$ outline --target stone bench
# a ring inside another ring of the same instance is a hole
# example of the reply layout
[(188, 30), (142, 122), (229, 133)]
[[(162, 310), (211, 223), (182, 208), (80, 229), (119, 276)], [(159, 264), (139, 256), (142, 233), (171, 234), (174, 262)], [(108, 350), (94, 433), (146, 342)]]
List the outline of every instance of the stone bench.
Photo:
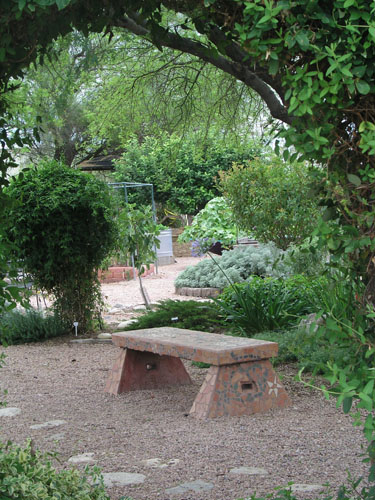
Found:
[(212, 418), (226, 415), (241, 416), (266, 411), (272, 408), (283, 408), (290, 404), (289, 398), (273, 369), (269, 359), (277, 355), (278, 345), (272, 342), (166, 327), (116, 333), (112, 335), (112, 341), (121, 351), (109, 375), (105, 391), (116, 395), (123, 392), (144, 389), (154, 389), (174, 385), (190, 384), (191, 380), (180, 358), (211, 364), (204, 382), (189, 413), (198, 418)]

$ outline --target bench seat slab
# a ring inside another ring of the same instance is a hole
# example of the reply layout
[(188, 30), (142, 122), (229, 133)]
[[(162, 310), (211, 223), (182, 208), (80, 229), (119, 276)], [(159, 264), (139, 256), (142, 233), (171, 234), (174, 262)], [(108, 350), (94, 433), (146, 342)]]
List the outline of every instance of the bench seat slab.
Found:
[(105, 391), (115, 395), (128, 391), (154, 389), (161, 388), (167, 386), (190, 384), (191, 380), (182, 362), (179, 358), (168, 356), (163, 356), (149, 352), (145, 352), (128, 349), (121, 349), (107, 380)]
[(244, 363), (219, 366), (211, 366), (199, 393), (196, 398), (190, 411), (191, 415), (200, 419), (224, 416), (238, 416), (264, 412), (272, 408), (284, 408), (290, 404), (290, 399), (275, 373), (269, 360), (262, 360)]
[(271, 358), (277, 355), (278, 347), (277, 343), (254, 339), (236, 337), (169, 327), (161, 327), (149, 329), (121, 332), (112, 335), (112, 342), (120, 348), (151, 352), (161, 355), (171, 356), (214, 365), (226, 365)]

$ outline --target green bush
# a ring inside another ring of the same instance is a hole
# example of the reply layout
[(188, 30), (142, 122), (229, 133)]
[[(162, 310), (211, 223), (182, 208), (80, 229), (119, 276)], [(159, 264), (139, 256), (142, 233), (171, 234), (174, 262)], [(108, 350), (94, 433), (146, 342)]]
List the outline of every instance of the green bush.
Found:
[(306, 237), (310, 236), (316, 225), (319, 212), (318, 201), (311, 193), (311, 184), (316, 181), (312, 176), (308, 167), (300, 164), (286, 164), (274, 155), (271, 160), (257, 159), (248, 162), (244, 165), (235, 165), (230, 171), (221, 173), (221, 184), (224, 195), (234, 214), (239, 227), (253, 235), (258, 241), (265, 242), (273, 241), (279, 248), (286, 250), (291, 244), (300, 244)]
[(192, 225), (185, 227), (183, 233), (179, 236), (178, 240), (182, 242), (188, 242), (192, 240), (200, 240), (201, 244), (201, 253), (205, 253), (213, 242), (220, 241), (224, 247), (229, 247), (236, 243), (238, 235), (238, 229), (235, 223), (233, 214), (224, 198), (220, 197), (216, 197), (209, 201), (205, 207), (195, 216)]
[(98, 468), (86, 468), (83, 473), (75, 469), (70, 469), (58, 471), (52, 466), (49, 456), (33, 450), (30, 440), (24, 448), (9, 442), (5, 444), (0, 442), (0, 498), (6, 500), (102, 500), (111, 500), (105, 490)]
[(99, 283), (97, 277), (97, 269), (114, 245), (116, 231), (110, 207), (111, 202), (108, 187), (94, 177), (56, 162), (43, 163), (38, 169), (33, 168), (21, 175), (10, 184), (8, 193), (15, 202), (8, 214), (8, 235), (18, 248), (13, 257), (15, 261), (22, 262), (25, 271), (32, 275), (37, 286), (55, 296), (54, 307), (62, 319), (71, 325), (74, 321), (78, 321), (81, 332), (89, 329), (95, 316), (99, 317), (102, 303)]
[(313, 302), (314, 289), (320, 289), (325, 279), (323, 278), (312, 280), (301, 275), (285, 279), (277, 278), (263, 278), (254, 275), (245, 283), (231, 285), (215, 300), (222, 313), (234, 328), (239, 330), (245, 336), (251, 336), (257, 332), (279, 330), (294, 326), (305, 315), (316, 311)]
[(276, 366), (288, 363), (297, 363), (300, 368), (304, 368), (305, 372), (323, 373), (327, 363), (337, 362), (345, 364), (348, 363), (352, 356), (355, 355), (356, 349), (354, 345), (345, 347), (330, 344), (325, 338), (318, 338), (314, 332), (309, 332), (301, 328), (292, 328), (288, 330), (263, 332), (252, 335), (252, 338), (275, 342), (279, 345), (278, 356), (273, 359), (273, 365)]
[[(195, 214), (204, 207), (209, 200), (219, 195), (216, 180), (219, 170), (227, 170), (231, 167), (233, 162), (242, 162), (253, 158), (261, 153), (261, 149), (258, 145), (244, 146), (226, 146), (216, 139), (206, 138), (204, 145), (200, 144), (193, 138), (185, 137), (183, 141), (178, 134), (164, 134), (159, 137), (147, 136), (141, 144), (137, 138), (130, 139), (124, 146), (125, 151), (120, 159), (115, 164), (117, 180), (148, 183), (153, 184), (156, 202), (182, 214)], [(137, 193), (129, 193), (129, 202), (141, 204), (147, 201), (144, 195), (138, 191)]]
[(166, 300), (158, 303), (155, 310), (148, 312), (137, 319), (138, 320), (124, 329), (127, 330), (132, 330), (161, 327), (173, 327), (200, 331), (213, 332), (222, 332), (225, 328), (223, 319), (220, 315), (216, 304), (209, 302), (200, 302), (192, 300), (183, 301), (175, 300)]
[(24, 312), (13, 310), (3, 315), (0, 321), (0, 342), (9, 345), (43, 341), (70, 333), (65, 324), (57, 315), (45, 315), (38, 311), (34, 310), (28, 310)]

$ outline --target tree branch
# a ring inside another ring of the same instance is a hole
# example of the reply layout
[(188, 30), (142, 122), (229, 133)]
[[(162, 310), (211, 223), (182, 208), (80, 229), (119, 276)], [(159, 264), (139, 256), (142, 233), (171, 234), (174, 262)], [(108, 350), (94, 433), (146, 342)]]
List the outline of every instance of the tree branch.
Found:
[[(162, 36), (152, 34), (145, 24), (136, 14), (131, 14), (133, 15), (114, 20), (112, 24), (117, 27), (121, 27), (158, 45), (163, 46), (193, 55), (204, 61), (233, 76), (259, 94), (266, 104), (272, 116), (290, 125), (292, 120), (276, 91), (271, 88), (270, 84), (265, 82), (265, 77), (261, 78), (254, 72), (249, 70), (249, 63), (244, 61), (243, 55), (241, 55), (241, 63), (237, 60), (240, 56), (239, 47), (233, 42), (229, 42), (226, 48), (226, 53), (228, 57), (235, 58), (235, 60), (231, 60), (217, 53), (213, 52), (212, 48), (206, 46), (199, 41), (181, 37), (180, 35), (165, 31)], [(215, 43), (215, 38), (218, 39), (218, 33), (212, 33), (212, 43)]]

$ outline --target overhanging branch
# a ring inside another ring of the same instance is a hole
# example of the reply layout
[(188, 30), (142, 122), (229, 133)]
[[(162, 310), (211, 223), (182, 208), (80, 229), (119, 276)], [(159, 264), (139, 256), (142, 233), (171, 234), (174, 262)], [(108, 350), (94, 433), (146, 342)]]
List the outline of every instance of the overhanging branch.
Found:
[[(193, 55), (204, 61), (209, 63), (240, 81), (257, 92), (266, 104), (270, 112), (271, 116), (284, 122), (290, 125), (292, 120), (274, 89), (254, 72), (249, 69), (249, 63), (228, 59), (229, 55), (237, 60), (238, 48), (234, 43), (229, 43), (226, 50), (227, 57), (213, 52), (212, 48), (208, 47), (196, 40), (182, 37), (178, 34), (165, 31), (162, 36), (152, 35), (146, 24), (135, 13), (130, 16), (125, 16), (121, 19), (117, 19), (112, 22), (113, 26), (120, 27), (125, 29), (139, 36), (146, 38), (150, 41), (169, 48)], [(212, 41), (214, 43), (215, 35)]]

